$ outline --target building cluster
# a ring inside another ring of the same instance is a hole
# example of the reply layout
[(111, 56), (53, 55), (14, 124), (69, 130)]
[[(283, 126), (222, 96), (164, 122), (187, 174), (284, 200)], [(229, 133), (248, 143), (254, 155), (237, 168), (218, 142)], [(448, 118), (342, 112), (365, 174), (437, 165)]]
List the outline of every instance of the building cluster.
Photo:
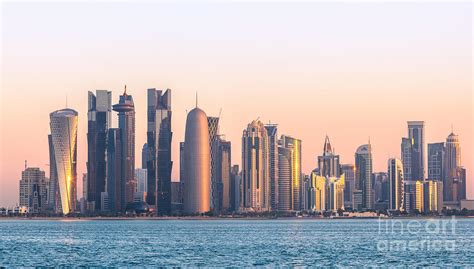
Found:
[[(386, 172), (375, 173), (373, 169), (372, 146), (370, 141), (356, 149), (353, 163), (341, 164), (338, 156), (326, 135), (322, 152), (317, 158), (317, 167), (308, 174), (302, 172), (302, 141), (292, 136), (279, 135), (277, 124), (265, 124), (255, 119), (243, 130), (241, 166), (231, 164), (231, 144), (219, 130), (220, 117), (209, 117), (198, 105), (187, 114), (184, 142), (180, 142), (180, 182), (171, 181), (173, 165), (171, 151), (173, 135), (172, 128), (171, 90), (147, 89), (147, 139), (142, 148), (142, 162), (140, 168), (135, 168), (135, 109), (132, 95), (127, 95), (126, 86), (124, 92), (116, 105), (112, 105), (112, 92), (105, 90), (88, 93), (87, 173), (83, 175), (83, 197), (77, 202), (77, 135), (78, 113), (68, 108), (50, 113), (51, 133), (48, 137), (50, 162), (49, 179), (41, 169), (25, 166), (20, 183), (20, 207), (31, 213), (50, 212), (64, 214), (79, 212), (90, 214), (124, 214), (128, 212), (151, 212), (156, 215), (251, 212), (268, 212), (272, 211), (293, 212), (299, 211), (318, 212), (361, 211), (440, 212), (443, 207), (454, 208), (459, 207), (461, 200), (466, 200), (466, 171), (461, 165), (461, 150), (458, 136), (451, 132), (445, 143), (428, 144), (426, 157), (424, 121), (408, 121), (408, 137), (402, 138), (400, 158), (389, 158)], [(118, 128), (111, 128), (112, 110), (118, 114)]]

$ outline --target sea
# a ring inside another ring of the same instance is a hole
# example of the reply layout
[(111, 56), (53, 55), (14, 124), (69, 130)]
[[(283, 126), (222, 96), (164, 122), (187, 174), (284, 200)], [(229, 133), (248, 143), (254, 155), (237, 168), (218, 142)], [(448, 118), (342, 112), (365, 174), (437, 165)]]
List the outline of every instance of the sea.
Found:
[(409, 266), (426, 267), (436, 266), (449, 267), (459, 266), (474, 267), (474, 219), (435, 218), (431, 219), (225, 219), (199, 220), (156, 220), (142, 219), (120, 220), (92, 220), (74, 219), (44, 220), (0, 219), (0, 267), (35, 267), (39, 266), (56, 267), (89, 267), (93, 266), (104, 267), (283, 267), (349, 266), (364, 267), (372, 266), (379, 267)]

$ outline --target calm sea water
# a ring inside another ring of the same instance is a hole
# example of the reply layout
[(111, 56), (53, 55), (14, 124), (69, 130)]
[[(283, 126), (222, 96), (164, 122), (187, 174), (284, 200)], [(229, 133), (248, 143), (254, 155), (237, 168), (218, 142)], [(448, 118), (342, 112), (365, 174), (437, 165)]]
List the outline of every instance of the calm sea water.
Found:
[[(309, 266), (317, 265), (328, 266), (370, 266), (428, 266), (435, 265), (446, 266), (451, 265), (474, 266), (474, 219), (458, 219), (454, 226), (446, 222), (444, 233), (440, 222), (425, 220), (414, 221), (406, 220), (401, 221), (355, 220), (168, 220), (164, 221), (150, 220), (82, 220), (63, 221), (41, 220), (0, 220), (0, 266), (133, 266), (137, 265), (158, 266)], [(413, 248), (395, 247), (404, 242)]]

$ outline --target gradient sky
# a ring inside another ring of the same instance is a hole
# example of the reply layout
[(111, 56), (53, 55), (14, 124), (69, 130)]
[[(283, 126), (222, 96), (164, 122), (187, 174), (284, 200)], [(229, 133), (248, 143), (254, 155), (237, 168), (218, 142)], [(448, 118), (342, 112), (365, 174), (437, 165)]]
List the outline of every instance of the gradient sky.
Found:
[[(79, 111), (78, 165), (79, 198), (82, 194), (82, 173), (86, 172), (87, 90), (103, 89), (113, 90), (113, 103), (117, 102), (125, 84), (136, 103), (136, 165), (141, 165), (141, 148), (146, 139), (146, 88), (172, 88), (173, 126), (173, 180), (179, 180), (179, 142), (183, 141), (186, 112), (194, 106), (195, 91), (199, 91), (199, 106), (210, 115), (217, 115), (222, 107), (221, 131), (232, 144), (232, 163), (241, 163), (241, 135), (248, 122), (258, 117), (264, 122), (278, 123), (280, 133), (294, 136), (303, 140), (303, 172), (308, 173), (317, 165), (316, 156), (321, 154), (325, 135), (328, 134), (343, 163), (353, 163), (355, 148), (371, 139), (374, 159), (374, 171), (387, 171), (387, 157), (400, 157), (400, 138), (407, 135), (407, 120), (426, 120), (426, 142), (443, 142), (452, 129), (460, 136), (463, 164), (468, 170), (468, 196), (474, 198), (473, 163), (472, 24), (471, 3), (285, 3), (119, 3), (79, 3), (63, 4), (54, 3), (3, 3), (2, 7), (0, 125), (0, 205), (12, 206), (18, 203), (18, 186), (25, 160), (32, 166), (39, 166), (49, 174), (47, 136), (49, 132), (49, 112), (64, 108), (67, 95), (69, 107)], [(117, 126), (117, 118), (114, 112), (113, 125)]]

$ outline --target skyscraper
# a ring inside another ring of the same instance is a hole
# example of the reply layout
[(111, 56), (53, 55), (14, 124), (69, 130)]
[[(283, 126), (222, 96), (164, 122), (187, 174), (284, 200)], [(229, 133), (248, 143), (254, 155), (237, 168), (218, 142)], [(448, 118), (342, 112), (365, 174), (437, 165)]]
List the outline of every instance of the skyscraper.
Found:
[(278, 171), (278, 158), (279, 160), (278, 151), (278, 128), (277, 124), (264, 124), (265, 128), (266, 128), (269, 141), (269, 162), (270, 168), (269, 172), (270, 182), (270, 202), (272, 210), (278, 210), (279, 194), (279, 187), (278, 182), (279, 184)]
[(445, 148), (444, 143), (431, 143), (433, 144), (428, 144), (428, 180), (443, 181), (444, 181), (444, 170)]
[(288, 148), (292, 148), (292, 163), (291, 167), (292, 181), (292, 187), (291, 185), (292, 193), (292, 210), (296, 211), (301, 209), (301, 196), (302, 170), (302, 149), (301, 140), (286, 135), (282, 135), (280, 143), (282, 147)]
[(341, 167), (341, 173), (344, 174), (345, 178), (344, 201), (345, 199), (345, 208), (352, 207), (352, 200), (353, 192), (355, 189), (355, 168), (353, 164), (342, 164)]
[[(146, 143), (144, 143), (142, 149), (142, 163), (141, 168), (143, 169), (147, 169), (147, 164), (149, 157), (150, 153), (149, 155), (148, 144)], [(148, 185), (147, 186), (148, 188)]]
[(324, 146), (323, 152), (322, 156), (318, 156), (318, 164), (319, 172), (320, 176), (329, 177), (339, 177), (341, 173), (340, 174), (340, 170), (339, 155), (336, 155), (333, 148), (332, 147), (328, 136), (326, 136)]
[(19, 183), (19, 207), (27, 207), (29, 213), (38, 213), (42, 212), (47, 209), (47, 187), (48, 183), (44, 171), (40, 170), (40, 168), (26, 167), (25, 163), (25, 169), (22, 173), (21, 179)]
[(401, 160), (403, 165), (404, 173), (403, 171), (404, 179), (404, 209), (409, 212), (415, 209), (416, 205), (415, 203), (416, 191), (416, 181), (413, 177), (413, 170), (414, 140), (410, 138), (402, 138), (401, 147)]
[(292, 166), (293, 150), (292, 148), (278, 147), (278, 158), (279, 158), (278, 162), (279, 196), (279, 200), (278, 205), (279, 203), (278, 211), (292, 211), (293, 196), (292, 187)]
[(424, 140), (425, 140), (424, 121), (408, 121), (408, 138), (413, 141), (412, 165), (411, 172), (412, 180), (424, 180), (425, 169), (425, 165)]
[(115, 212), (120, 212), (125, 210), (125, 206), (122, 200), (122, 196), (124, 195), (125, 183), (122, 179), (122, 165), (124, 164), (122, 161), (123, 157), (122, 152), (123, 148), (122, 147), (122, 131), (118, 128), (112, 128), (108, 130), (107, 164), (107, 188), (108, 206), (108, 210)]
[(233, 165), (231, 169), (231, 188), (230, 209), (232, 211), (238, 211), (240, 206), (240, 202), (241, 178), (240, 174), (239, 167), (238, 165)]
[(215, 142), (215, 153), (216, 161), (214, 170), (217, 184), (218, 197), (218, 201), (214, 210), (218, 212), (227, 212), (230, 208), (230, 201), (231, 191), (230, 187), (231, 181), (231, 141), (225, 141), (222, 137), (218, 137), (218, 138)]
[(242, 177), (243, 183), (242, 204), (247, 210), (262, 211), (266, 211), (270, 210), (270, 182), (269, 171), (270, 167), (269, 156), (269, 144), (267, 131), (262, 123), (258, 120), (254, 120), (248, 125), (246, 130), (243, 131), (242, 142)]
[(122, 188), (121, 191), (121, 207), (124, 211), (127, 205), (127, 204), (133, 202), (135, 186), (134, 174), (135, 170), (135, 113), (134, 104), (132, 96), (127, 94), (125, 85), (124, 93), (120, 96), (118, 104), (113, 105), (113, 110), (118, 112), (119, 124), (119, 128), (121, 135), (120, 139), (121, 145), (121, 167), (120, 180)]
[(404, 183), (403, 164), (400, 159), (392, 158), (388, 160), (388, 166), (389, 188), (389, 210), (403, 210), (404, 206)]
[(217, 151), (218, 144), (216, 143), (219, 137), (219, 117), (212, 117), (208, 116), (207, 118), (209, 135), (210, 150), (211, 174), (211, 188), (210, 192), (211, 198), (211, 209), (217, 212), (220, 206), (219, 203), (219, 177), (217, 169), (218, 169), (218, 161), (219, 163)]
[(100, 210), (100, 201), (101, 193), (105, 191), (106, 179), (106, 159), (107, 133), (111, 123), (111, 104), (112, 92), (105, 90), (97, 90), (95, 96), (90, 90), (88, 93), (88, 128), (87, 139), (88, 145), (87, 176), (87, 201), (90, 205), (90, 208), (94, 210)]
[(161, 90), (152, 89), (148, 89), (148, 121), (147, 144), (148, 158), (147, 162), (148, 180), (147, 203), (156, 206), (157, 214), (162, 215), (171, 215), (171, 174), (172, 170), (171, 149), (172, 136), (171, 121), (172, 116), (171, 107), (171, 90), (167, 89), (163, 94)]
[(452, 202), (460, 202), (461, 199), (465, 199), (466, 187), (466, 174), (465, 170), (461, 165), (461, 149), (458, 136), (452, 132), (446, 139), (445, 158), (445, 174), (446, 172), (445, 180), (443, 185), (444, 189), (444, 200)]
[(210, 198), (211, 182), (210, 173), (211, 169), (210, 164), (210, 153), (209, 134), (207, 116), (204, 111), (197, 107), (188, 113), (186, 123), (184, 149), (184, 193), (183, 202), (184, 212), (188, 214), (203, 213), (210, 211)]
[(374, 202), (372, 182), (372, 157), (371, 144), (361, 145), (357, 150), (355, 154), (355, 162), (356, 172), (355, 176), (356, 180), (356, 189), (361, 191), (362, 193), (361, 210), (370, 210), (374, 209)]
[(76, 208), (77, 194), (77, 174), (76, 170), (77, 160), (77, 136), (78, 114), (75, 110), (66, 108), (52, 112), (50, 115), (51, 139), (54, 152), (55, 165), (58, 182), (61, 206), (63, 214), (68, 214), (74, 212)]

